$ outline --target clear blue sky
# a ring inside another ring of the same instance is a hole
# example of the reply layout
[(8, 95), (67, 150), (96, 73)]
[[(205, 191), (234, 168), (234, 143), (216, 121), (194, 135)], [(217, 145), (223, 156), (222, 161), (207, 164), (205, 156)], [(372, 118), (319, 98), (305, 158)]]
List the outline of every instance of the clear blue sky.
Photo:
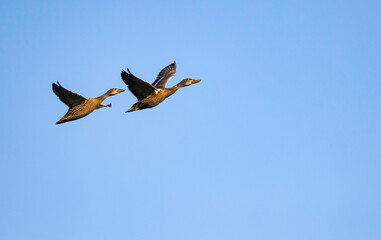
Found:
[[(80, 240), (84, 239), (175, 240), (246, 240), (381, 239), (381, 127), (381, 16), (381, 3), (377, 1), (20, 1), (0, 1), (0, 99), (2, 104), (0, 122), (0, 240)], [(129, 91), (109, 98), (104, 103), (113, 102), (112, 109), (100, 109), (85, 118), (60, 125), (54, 125), (68, 110), (51, 91), (51, 82), (59, 81), (64, 87), (88, 97), (96, 97), (113, 87), (126, 88), (120, 77), (121, 70), (128, 68), (140, 78), (152, 83), (160, 69), (177, 60), (177, 73), (168, 85), (172, 86), (186, 77), (201, 78), (202, 82), (180, 90), (156, 108), (124, 114), (136, 100)]]

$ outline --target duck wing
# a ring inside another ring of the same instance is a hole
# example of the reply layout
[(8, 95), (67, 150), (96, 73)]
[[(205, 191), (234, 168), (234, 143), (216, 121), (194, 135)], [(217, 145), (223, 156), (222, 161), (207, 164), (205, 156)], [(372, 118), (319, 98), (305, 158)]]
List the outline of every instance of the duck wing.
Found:
[(176, 63), (174, 60), (174, 62), (166, 67), (160, 71), (156, 79), (153, 83), (152, 85), (156, 87), (157, 88), (165, 88), (168, 82), (176, 73)]
[(127, 69), (128, 73), (124, 71), (121, 72), (121, 75), (122, 79), (128, 87), (128, 88), (138, 100), (144, 99), (145, 98), (153, 93), (158, 89), (146, 81), (145, 81), (136, 77), (131, 73), (129, 69)]
[(78, 94), (66, 89), (60, 85), (60, 84), (57, 80), (57, 84), (55, 83), (52, 84), (52, 88), (54, 93), (58, 96), (60, 100), (70, 108), (77, 105), (82, 103), (88, 99), (84, 97), (79, 94)]

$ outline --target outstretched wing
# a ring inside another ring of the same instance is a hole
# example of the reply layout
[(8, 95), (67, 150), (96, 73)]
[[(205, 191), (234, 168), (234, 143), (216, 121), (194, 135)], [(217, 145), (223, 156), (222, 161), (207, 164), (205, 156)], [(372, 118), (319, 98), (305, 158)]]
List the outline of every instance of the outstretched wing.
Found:
[(58, 81), (57, 84), (55, 83), (52, 84), (52, 88), (54, 93), (58, 96), (60, 100), (64, 103), (70, 108), (79, 104), (87, 100), (86, 98), (78, 94), (68, 90), (62, 87)]
[(176, 71), (176, 63), (174, 60), (174, 62), (163, 69), (161, 70), (156, 79), (153, 83), (152, 85), (158, 88), (165, 88), (168, 81), (175, 75)]
[(155, 91), (157, 90), (157, 88), (151, 85), (151, 84), (136, 77), (127, 69), (128, 73), (124, 71), (121, 72), (121, 76), (126, 85), (128, 85), (128, 89), (132, 92), (137, 99), (140, 100), (150, 95)]

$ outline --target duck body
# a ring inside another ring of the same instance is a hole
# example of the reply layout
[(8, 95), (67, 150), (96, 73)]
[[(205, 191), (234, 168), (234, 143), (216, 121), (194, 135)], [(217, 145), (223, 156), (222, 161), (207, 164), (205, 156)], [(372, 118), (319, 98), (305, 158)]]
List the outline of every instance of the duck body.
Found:
[(101, 101), (95, 98), (88, 98), (81, 104), (75, 106), (71, 108), (69, 108), (68, 112), (56, 123), (58, 124), (63, 123), (69, 121), (76, 120), (84, 117), (91, 113), (100, 106), (101, 102)]
[(187, 78), (182, 81), (174, 86), (170, 88), (166, 88), (167, 82), (175, 75), (176, 71), (176, 61), (163, 69), (158, 75), (155, 81), (151, 84), (140, 79), (136, 77), (127, 69), (128, 73), (122, 70), (121, 76), (123, 81), (127, 84), (130, 91), (136, 96), (138, 101), (128, 110), (125, 112), (130, 112), (143, 109), (155, 107), (163, 101), (168, 97), (172, 95), (179, 89), (182, 87), (190, 85), (202, 81), (198, 80)]
[(107, 107), (111, 107), (111, 103), (108, 105), (101, 104), (107, 97), (112, 96), (118, 93), (125, 91), (125, 89), (121, 89), (113, 88), (109, 90), (104, 94), (96, 98), (86, 98), (78, 94), (68, 90), (64, 88), (57, 82), (52, 84), (53, 91), (60, 99), (64, 103), (70, 108), (67, 112), (56, 124), (60, 124), (66, 122), (76, 120), (84, 117), (90, 114), (96, 109)]
[(161, 89), (157, 89), (155, 92), (148, 96), (142, 99), (137, 102), (128, 110), (126, 111), (128, 112), (150, 108), (152, 108), (158, 105), (168, 97), (175, 93), (176, 92), (171, 89), (167, 89), (163, 88)]

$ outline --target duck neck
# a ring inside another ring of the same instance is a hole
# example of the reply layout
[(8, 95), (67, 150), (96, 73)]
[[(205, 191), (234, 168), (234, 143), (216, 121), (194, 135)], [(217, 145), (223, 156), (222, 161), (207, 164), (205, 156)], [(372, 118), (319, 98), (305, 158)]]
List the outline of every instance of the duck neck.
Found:
[(167, 88), (167, 97), (170, 96), (176, 92), (180, 87), (176, 85), (170, 88)]
[(103, 102), (103, 100), (105, 100), (108, 96), (109, 98), (109, 94), (107, 92), (102, 95), (96, 98), (97, 99), (101, 102)]
[(174, 93), (179, 89), (183, 87), (184, 87), (184, 83), (183, 82), (179, 82), (179, 83), (170, 88), (173, 92)]

